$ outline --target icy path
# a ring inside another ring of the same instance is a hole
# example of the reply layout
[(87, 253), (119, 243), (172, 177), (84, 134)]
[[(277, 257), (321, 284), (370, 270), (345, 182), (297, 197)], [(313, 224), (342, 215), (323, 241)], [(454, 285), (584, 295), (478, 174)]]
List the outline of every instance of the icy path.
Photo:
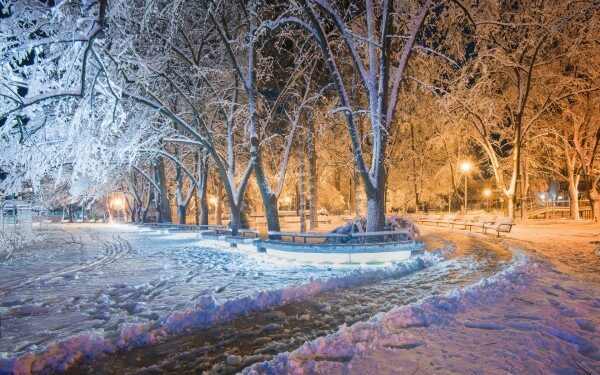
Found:
[(424, 236), (430, 248), (456, 247), (454, 253), (457, 259), (434, 264), (418, 272), (361, 285), (322, 293), (300, 301), (294, 302), (262, 312), (258, 312), (221, 324), (205, 328), (200, 331), (178, 336), (162, 343), (75, 365), (69, 372), (74, 374), (86, 372), (100, 374), (123, 373), (199, 373), (205, 371), (211, 373), (234, 373), (255, 362), (271, 359), (275, 354), (297, 348), (307, 341), (336, 331), (340, 325), (365, 321), (377, 313), (391, 310), (395, 306), (405, 305), (431, 295), (442, 293), (462, 285), (468, 285), (509, 266), (510, 254), (501, 248), (481, 239), (452, 236), (450, 241), (432, 233)]
[(58, 370), (67, 368), (84, 355), (95, 356), (120, 349), (155, 343), (166, 337), (189, 328), (197, 328), (238, 316), (252, 310), (275, 306), (331, 289), (405, 274), (423, 267), (425, 263), (435, 261), (435, 257), (390, 267), (324, 267), (275, 262), (261, 254), (252, 255), (225, 248), (207, 247), (188, 235), (162, 235), (151, 232), (139, 232), (132, 226), (86, 225), (57, 225), (42, 231), (45, 241), (18, 251), (1, 264), (3, 272), (0, 276), (0, 311), (2, 315), (2, 338), (0, 342), (0, 371), (31, 371)]

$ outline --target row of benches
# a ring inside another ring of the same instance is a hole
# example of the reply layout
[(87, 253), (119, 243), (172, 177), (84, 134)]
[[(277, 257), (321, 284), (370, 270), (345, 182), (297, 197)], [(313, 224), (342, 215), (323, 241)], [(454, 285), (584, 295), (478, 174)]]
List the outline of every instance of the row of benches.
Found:
[(423, 224), (428, 223), (434, 224), (437, 226), (446, 224), (453, 228), (458, 227), (465, 230), (468, 228), (470, 232), (474, 228), (480, 228), (485, 235), (489, 231), (496, 231), (498, 238), (501, 232), (509, 233), (514, 225), (517, 225), (512, 218), (501, 216), (490, 216), (464, 215), (460, 216), (449, 214), (443, 215), (428, 214), (428, 215), (419, 217), (416, 221)]
[[(213, 233), (217, 236), (232, 235), (232, 229), (224, 227), (220, 225), (200, 225), (184, 224), (162, 223), (144, 223), (138, 225), (145, 227), (156, 229), (166, 229), (176, 231), (204, 232)], [(238, 229), (238, 236), (244, 237), (257, 238), (259, 234), (258, 230), (254, 229)]]

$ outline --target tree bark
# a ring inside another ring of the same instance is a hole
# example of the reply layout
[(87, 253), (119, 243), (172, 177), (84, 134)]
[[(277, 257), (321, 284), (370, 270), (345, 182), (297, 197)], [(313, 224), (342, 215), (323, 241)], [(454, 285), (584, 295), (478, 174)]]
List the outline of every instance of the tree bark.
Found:
[(187, 210), (185, 205), (178, 205), (177, 211), (178, 219), (178, 224), (186, 224), (186, 218)]
[(507, 194), (506, 197), (507, 207), (506, 211), (509, 218), (513, 218), (514, 220), (515, 206), (515, 196), (514, 194), (510, 195)]
[(299, 188), (298, 186), (299, 198), (299, 206), (300, 228), (300, 232), (302, 233), (306, 232), (305, 202), (304, 183), (304, 144), (303, 140), (302, 133), (300, 133), (299, 142), (298, 149), (299, 147), (298, 164), (299, 172), (298, 176)]
[(199, 172), (201, 173), (200, 182), (198, 189), (198, 194), (196, 198), (197, 202), (197, 211), (199, 211), (199, 217), (200, 225), (208, 225), (209, 209), (207, 199), (207, 178), (208, 172), (206, 168), (204, 168)]
[(592, 211), (592, 221), (598, 223), (596, 222), (600, 222), (600, 194), (597, 186), (600, 181), (600, 175), (593, 178), (588, 178), (588, 188), (587, 193), (590, 203)]
[(383, 230), (385, 223), (385, 195), (384, 182), (386, 178), (384, 169), (382, 164), (380, 167), (378, 187), (374, 189), (367, 189), (367, 221), (366, 232), (375, 232)]
[[(577, 186), (578, 186), (574, 179), (569, 178), (569, 199), (570, 217), (575, 220), (580, 220), (579, 201), (579, 194)], [(577, 176), (576, 180), (579, 181), (579, 176)]]
[(315, 149), (314, 118), (311, 111), (307, 115), (307, 143), (308, 165), (309, 195), (309, 206), (310, 230), (318, 229), (318, 221), (317, 194), (316, 183), (317, 175), (316, 154)]
[[(222, 195), (223, 197), (222, 190), (222, 186), (219, 182), (217, 189), (216, 197), (215, 216), (215, 221), (216, 225), (222, 225)], [(230, 203), (230, 207), (235, 205)]]
[(159, 215), (159, 221), (171, 223), (172, 219), (169, 200), (168, 197), (168, 192), (165, 173), (164, 163), (161, 157), (158, 157), (155, 161), (154, 165), (156, 181), (160, 189), (157, 204), (157, 208)]

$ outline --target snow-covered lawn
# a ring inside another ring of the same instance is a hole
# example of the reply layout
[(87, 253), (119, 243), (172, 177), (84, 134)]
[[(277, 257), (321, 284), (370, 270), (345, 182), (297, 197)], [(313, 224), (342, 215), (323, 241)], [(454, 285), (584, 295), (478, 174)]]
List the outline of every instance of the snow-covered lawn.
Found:
[(196, 328), (242, 314), (247, 311), (278, 305), (330, 289), (402, 274), (424, 267), (425, 263), (438, 261), (439, 257), (426, 255), (421, 259), (394, 266), (380, 267), (344, 267), (314, 266), (276, 261), (261, 254), (251, 254), (225, 247), (219, 248), (200, 241), (189, 234), (161, 234), (151, 231), (141, 231), (128, 225), (53, 225), (39, 233), (46, 240), (15, 252), (1, 264), (3, 271), (0, 277), (0, 302), (2, 317), (0, 372), (12, 369), (24, 372), (46, 368), (63, 369), (83, 355), (95, 355), (123, 348), (154, 343), (166, 336), (190, 328)]

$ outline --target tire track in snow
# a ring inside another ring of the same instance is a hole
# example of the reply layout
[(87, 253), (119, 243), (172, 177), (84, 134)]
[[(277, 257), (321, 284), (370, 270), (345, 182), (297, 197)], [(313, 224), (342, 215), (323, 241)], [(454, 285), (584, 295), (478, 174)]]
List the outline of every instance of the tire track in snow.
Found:
[(45, 274), (36, 276), (29, 277), (23, 280), (18, 280), (11, 282), (0, 284), (1, 294), (6, 294), (15, 290), (38, 283), (42, 283), (56, 278), (68, 276), (80, 272), (94, 270), (112, 263), (128, 253), (133, 248), (129, 242), (118, 235), (112, 235), (112, 240), (102, 240), (98, 234), (90, 234), (90, 238), (101, 243), (103, 249), (103, 253), (101, 258), (95, 261), (72, 267), (51, 271)]

